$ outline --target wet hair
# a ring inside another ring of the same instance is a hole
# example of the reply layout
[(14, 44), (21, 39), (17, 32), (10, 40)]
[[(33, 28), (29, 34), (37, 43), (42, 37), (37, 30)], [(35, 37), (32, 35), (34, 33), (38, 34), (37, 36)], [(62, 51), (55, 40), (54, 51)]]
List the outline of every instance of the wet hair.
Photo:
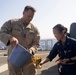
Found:
[(65, 32), (63, 33), (67, 33), (67, 28), (65, 27), (61, 24), (58, 24), (54, 26), (53, 29), (57, 29), (60, 33), (64, 30)]
[(31, 6), (25, 6), (24, 11), (26, 11), (30, 10), (34, 12), (36, 12), (35, 8)]

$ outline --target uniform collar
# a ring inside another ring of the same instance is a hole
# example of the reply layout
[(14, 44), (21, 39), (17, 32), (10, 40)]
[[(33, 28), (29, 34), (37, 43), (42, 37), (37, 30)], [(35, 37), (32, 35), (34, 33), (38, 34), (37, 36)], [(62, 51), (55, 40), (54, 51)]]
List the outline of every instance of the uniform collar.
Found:
[(31, 23), (29, 23), (26, 27), (26, 28), (31, 29)]
[[(66, 40), (64, 45), (69, 43), (68, 39), (70, 38), (67, 36), (66, 35)], [(62, 40), (58, 41), (58, 45), (62, 44), (61, 41)]]
[[(22, 27), (24, 27), (24, 25), (22, 19), (22, 17), (19, 21), (19, 25)], [(31, 29), (31, 25), (33, 24), (29, 23), (26, 27), (27, 29)]]

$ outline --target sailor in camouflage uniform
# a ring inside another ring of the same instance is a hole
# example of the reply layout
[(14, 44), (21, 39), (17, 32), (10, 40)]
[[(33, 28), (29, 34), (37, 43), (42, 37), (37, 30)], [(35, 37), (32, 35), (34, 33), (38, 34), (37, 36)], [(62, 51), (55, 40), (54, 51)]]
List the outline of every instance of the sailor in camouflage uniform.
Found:
[[(39, 45), (40, 36), (37, 28), (31, 23), (29, 22), (32, 20), (35, 13), (35, 9), (31, 6), (26, 6), (24, 9), (23, 13), (23, 17), (19, 19), (13, 19), (6, 22), (2, 25), (0, 32), (0, 40), (8, 46), (8, 56), (9, 56), (14, 47), (18, 44), (20, 44), (24, 47), (28, 49), (29, 52), (33, 55), (37, 52)], [(35, 75), (36, 71), (35, 73), (35, 67), (32, 60), (29, 60), (22, 68), (18, 68), (10, 63), (8, 60), (8, 63), (9, 75)]]

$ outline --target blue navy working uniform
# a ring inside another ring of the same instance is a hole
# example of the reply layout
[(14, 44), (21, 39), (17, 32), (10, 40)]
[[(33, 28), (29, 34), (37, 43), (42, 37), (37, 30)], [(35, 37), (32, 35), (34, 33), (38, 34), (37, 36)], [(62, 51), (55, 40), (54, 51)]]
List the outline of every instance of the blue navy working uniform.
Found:
[[(71, 58), (76, 56), (76, 40), (72, 38), (68, 37), (66, 37), (66, 41), (64, 45), (62, 45), (61, 41), (59, 41), (56, 43), (47, 57), (48, 58), (49, 58), (51, 62), (53, 58), (58, 54), (61, 59), (67, 58)], [(69, 61), (68, 63), (64, 65), (62, 64), (58, 64), (58, 70), (60, 75), (76, 75), (76, 61)]]

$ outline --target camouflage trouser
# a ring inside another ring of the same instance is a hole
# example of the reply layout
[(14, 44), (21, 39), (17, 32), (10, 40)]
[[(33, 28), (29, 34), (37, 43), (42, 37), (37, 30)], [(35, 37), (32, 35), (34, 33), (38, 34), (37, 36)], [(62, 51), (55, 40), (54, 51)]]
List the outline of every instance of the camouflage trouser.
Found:
[(27, 64), (22, 67), (24, 68), (18, 68), (13, 65), (8, 61), (8, 63), (9, 75), (36, 75), (36, 72), (34, 64), (30, 62)]
[[(35, 67), (32, 60), (29, 60), (22, 68), (18, 68), (16, 67), (8, 61), (8, 65), (9, 75), (36, 75), (36, 72)], [(10, 54), (12, 52), (12, 48), (10, 46), (8, 52), (8, 58)]]

